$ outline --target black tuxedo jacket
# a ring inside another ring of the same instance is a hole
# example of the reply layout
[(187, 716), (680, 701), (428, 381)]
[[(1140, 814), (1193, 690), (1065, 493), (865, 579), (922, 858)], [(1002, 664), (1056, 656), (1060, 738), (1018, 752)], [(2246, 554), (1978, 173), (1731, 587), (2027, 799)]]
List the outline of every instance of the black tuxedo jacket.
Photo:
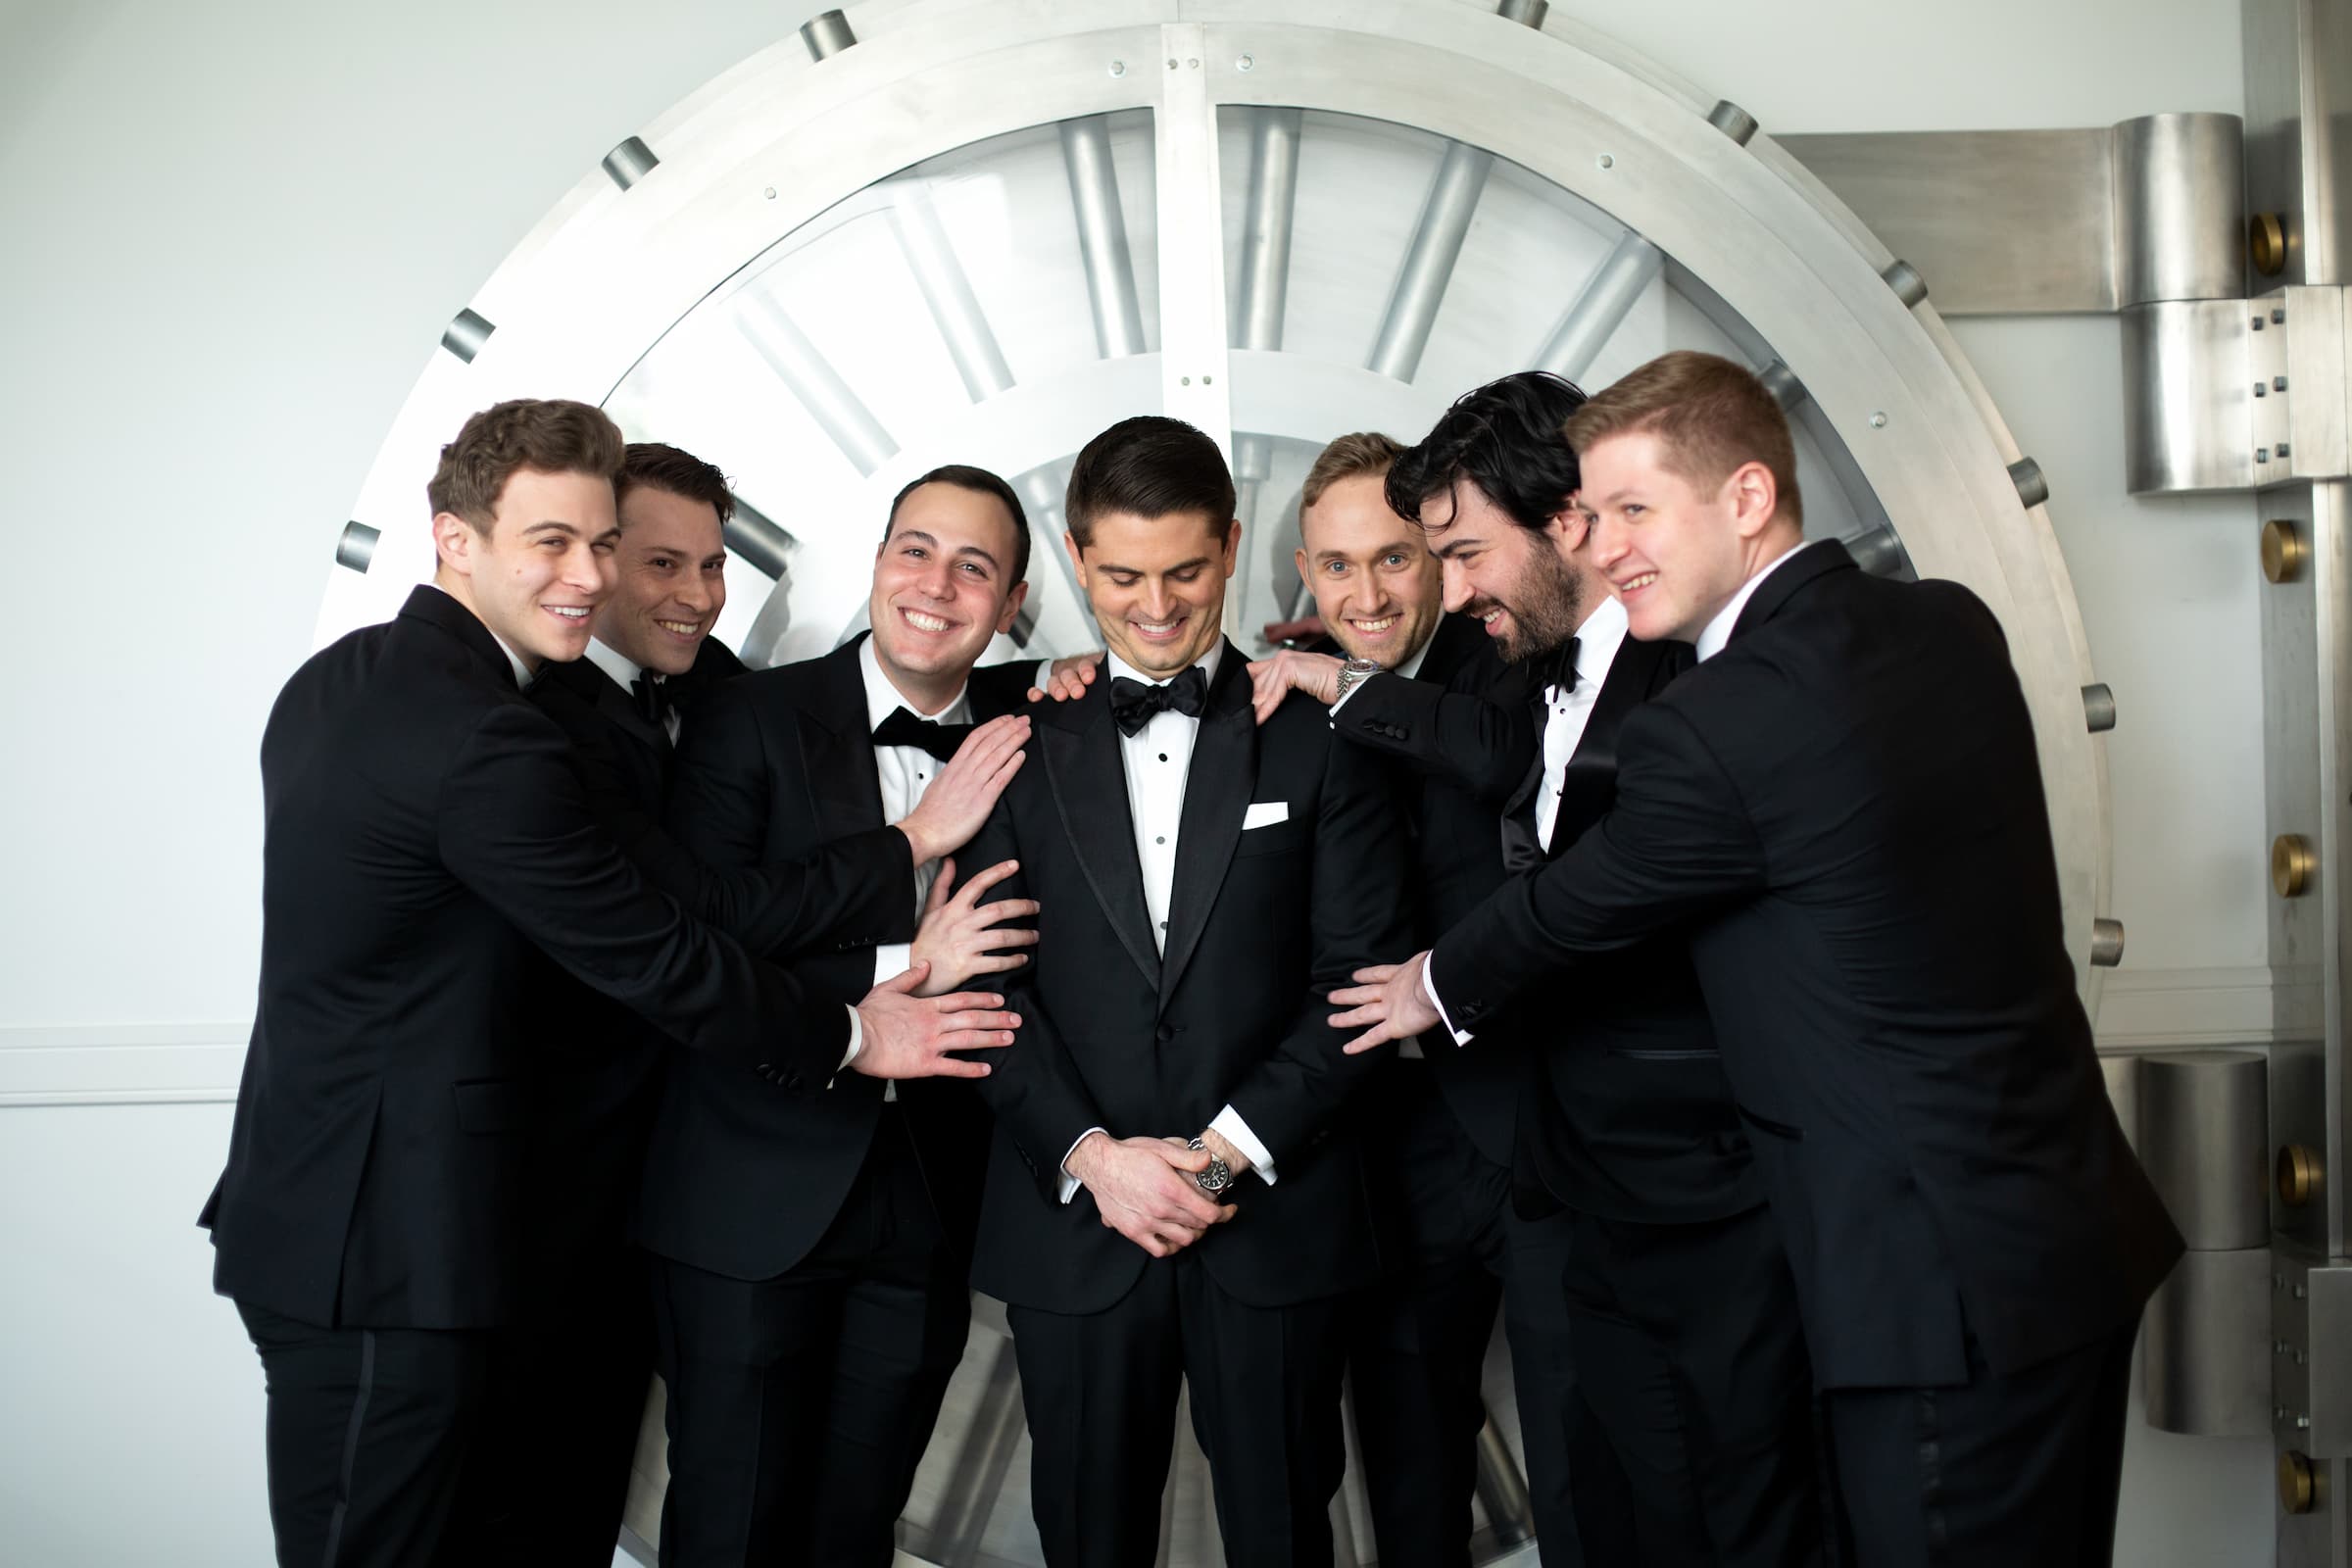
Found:
[[(913, 890), (906, 836), (884, 826), (829, 843), (801, 858), (764, 869), (728, 871), (706, 867), (668, 834), (662, 820), (675, 753), (665, 727), (646, 717), (632, 696), (590, 659), (543, 667), (530, 695), (565, 730), (590, 807), (651, 882), (756, 952), (783, 956), (898, 920)], [(616, 1241), (635, 1200), (668, 1043), (660, 1030), (544, 960), (539, 966), (548, 1024), (542, 1038), (566, 1044), (543, 1053), (535, 1177), (556, 1199), (541, 1213), (545, 1244), (560, 1257), (569, 1245)], [(685, 729), (696, 725), (699, 701), (745, 668), (723, 645), (707, 640), (691, 672), (668, 679)]]
[[(263, 951), (256, 1024), (241, 1083), (226, 1168), (204, 1213), (217, 1250), (216, 1286), (237, 1299), (314, 1323), (456, 1329), (501, 1325), (521, 1304), (527, 1133), (536, 1108), (533, 1053), (552, 1048), (530, 974), (534, 947), (701, 1053), (735, 1063), (746, 1086), (775, 1100), (818, 1092), (847, 1042), (847, 1016), (685, 914), (648, 885), (594, 819), (562, 730), (516, 688), (507, 654), (478, 619), (439, 589), (424, 586), (392, 621), (353, 633), (311, 658), (280, 692), (261, 746), (266, 820)], [(753, 1075), (757, 1063), (775, 1063), (777, 1084)]]
[[(1614, 955), (1595, 984), (1573, 985), (1546, 1006), (1518, 1009), (1465, 1049), (1436, 1031), (1423, 1042), (1451, 1100), (1480, 1106), (1502, 1100), (1505, 1137), (1499, 1161), (1514, 1166), (1518, 1205), (1525, 1213), (1546, 1212), (1563, 1203), (1605, 1218), (1659, 1223), (1700, 1222), (1743, 1211), (1763, 1201), (1685, 941), (1678, 936), (1642, 944)], [(1494, 865), (1520, 871), (1557, 857), (1607, 810), (1615, 789), (1617, 733), (1627, 713), (1665, 688), (1690, 662), (1686, 644), (1642, 644), (1628, 638), (1612, 662), (1567, 768), (1548, 857), (1535, 832), (1535, 806), (1543, 774), (1536, 693), (1519, 667), (1487, 682), (1484, 695), (1435, 699), (1400, 682), (1373, 680), (1339, 711), (1344, 726), (1365, 745), (1416, 758), (1428, 768), (1463, 767), (1469, 785), (1491, 788), (1498, 759), (1477, 739), (1517, 713), (1532, 738), (1515, 787), (1484, 819), (1491, 835), (1501, 818)], [(1439, 904), (1436, 936), (1470, 911)], [(1498, 868), (1479, 900), (1504, 880)]]
[[(1282, 1305), (1327, 1297), (1368, 1282), (1378, 1270), (1355, 1144), (1340, 1106), (1376, 1058), (1342, 1054), (1327, 993), (1409, 941), (1404, 825), (1382, 769), (1353, 749), (1335, 745), (1323, 706), (1296, 698), (1258, 726), (1244, 657), (1227, 643), (1200, 717), (1186, 783), (1164, 957), (1152, 942), (1107, 679), (1071, 702), (1042, 708), (1031, 755), (969, 853), (975, 865), (1017, 858), (1022, 869), (995, 892), (1041, 902), (1035, 959), (1004, 988), (1024, 1026), (978, 1088), (997, 1117), (975, 1259), (974, 1284), (1012, 1304), (1088, 1314), (1119, 1301), (1152, 1259), (1101, 1222), (1089, 1192), (1059, 1203), (1060, 1162), (1080, 1135), (1099, 1125), (1112, 1136), (1194, 1136), (1230, 1102), (1275, 1159), (1276, 1184), (1244, 1179), (1237, 1216), (1193, 1247), (1224, 1292), (1251, 1305)], [(1244, 830), (1251, 804), (1283, 804), (1285, 819)]]
[[(1412, 940), (1424, 948), (1496, 890), (1506, 875), (1495, 824), (1505, 805), (1538, 759), (1536, 726), (1523, 701), (1518, 673), (1502, 663), (1479, 623), (1461, 614), (1444, 615), (1412, 679), (1374, 676), (1353, 693), (1333, 719), (1338, 735), (1406, 764), (1398, 791), (1412, 828), (1417, 895)], [(1515, 1125), (1530, 1085), (1529, 1062), (1516, 1051), (1464, 1052), (1435, 1033), (1421, 1044), (1446, 1104), (1479, 1151), (1497, 1165), (1511, 1165)]]
[[(897, 864), (885, 904), (864, 926), (844, 926), (833, 940), (796, 956), (793, 969), (813, 997), (853, 1004), (874, 986), (874, 946), (912, 940), (917, 920), (906, 839), (885, 822), (859, 663), (860, 637), (820, 658), (745, 675), (712, 691), (686, 721), (667, 809), (668, 835), (696, 862), (722, 869), (814, 855), (878, 834), (897, 842)], [(674, 1054), (667, 1064), (639, 1196), (638, 1238), (652, 1252), (745, 1281), (770, 1279), (798, 1264), (829, 1227), (863, 1161), (879, 1118), (885, 1085), (852, 1071), (831, 1073), (847, 1042), (836, 1043), (828, 1089), (808, 1097), (746, 1096), (737, 1071), (720, 1062)], [(898, 1095), (949, 1237), (968, 1241), (985, 1145), (985, 1117), (964, 1084), (953, 1080), (901, 1083)], [(968, 691), (975, 719), (991, 719), (1023, 704), (1035, 664), (1019, 662), (973, 671)], [(991, 863), (958, 854), (958, 872)]]
[(2030, 717), (1997, 622), (1968, 591), (1952, 582), (1896, 583), (1864, 575), (1838, 544), (1818, 543), (1786, 562), (1754, 591), (1726, 649), (1624, 719), (1615, 806), (1549, 867), (1514, 881), (1437, 946), (1432, 964), (1438, 994), (1466, 1029), (1569, 965), (1606, 985), (1605, 957), (1668, 929), (1687, 932), (1734, 1092), (1790, 1256), (1816, 1373), (1825, 1388), (1965, 1384), (1970, 1335), (1994, 1374), (2010, 1373), (2129, 1325), (2181, 1245), (2125, 1141), (2104, 1089), (2063, 937), (2054, 855)]

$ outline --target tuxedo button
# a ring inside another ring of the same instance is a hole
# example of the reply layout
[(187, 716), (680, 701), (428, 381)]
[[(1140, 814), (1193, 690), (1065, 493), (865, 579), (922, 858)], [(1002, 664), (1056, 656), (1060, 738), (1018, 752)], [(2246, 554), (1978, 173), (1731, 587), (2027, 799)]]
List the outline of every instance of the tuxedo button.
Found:
[(1171, 1042), (1178, 1031), (1174, 1026), (1163, 1024), (1156, 1029), (1155, 1034), (1157, 1041), (1163, 1044)]

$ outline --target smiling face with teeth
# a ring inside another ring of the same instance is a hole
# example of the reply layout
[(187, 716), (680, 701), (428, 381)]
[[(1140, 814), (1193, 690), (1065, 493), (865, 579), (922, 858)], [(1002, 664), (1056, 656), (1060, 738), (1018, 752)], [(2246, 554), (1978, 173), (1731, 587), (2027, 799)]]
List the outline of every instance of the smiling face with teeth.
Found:
[(612, 594), (595, 615), (596, 636), (608, 646), (648, 670), (670, 676), (688, 672), (725, 603), (725, 551), (722, 528), (715, 507), (647, 484), (633, 484), (618, 508), (620, 537), (614, 554), (615, 581)]
[(1295, 554), (1296, 564), (1314, 598), (1325, 628), (1348, 654), (1394, 667), (1414, 656), (1430, 639), (1443, 612), (1442, 567), (1419, 531), (1390, 509), (1383, 471), (1353, 474), (1332, 483), (1299, 514), (1301, 547)]
[(1579, 499), (1593, 519), (1592, 559), (1627, 609), (1630, 633), (1641, 640), (1676, 639), (1691, 643), (1750, 577), (1802, 540), (1801, 526), (1778, 512), (1774, 477), (1764, 462), (1742, 463), (1717, 485), (1696, 481), (1672, 466), (1660, 435), (1644, 430), (1631, 430), (1594, 440), (1582, 455), (1584, 486)]
[(527, 467), (514, 469), (498, 493), (486, 528), (445, 511), (432, 519), (439, 564), (434, 581), (473, 612), (528, 667), (579, 659), (588, 648), (594, 612), (613, 588), (612, 557), (618, 535), (612, 481), (601, 474), (544, 471)]
[(1009, 629), (1025, 598), (1027, 582), (1015, 578), (1019, 540), (1016, 522), (1004, 501), (995, 495), (944, 480), (919, 484), (902, 498), (876, 559), (868, 609), (876, 657), (885, 675), (915, 711), (928, 717), (950, 706), (994, 636)]
[(1573, 506), (1564, 506), (1539, 530), (1521, 524), (1466, 477), (1423, 501), (1420, 522), (1442, 566), (1446, 608), (1478, 619), (1505, 661), (1516, 663), (1558, 647), (1574, 636), (1606, 591), (1589, 560), (1587, 519)]
[(1239, 521), (1203, 512), (1177, 512), (1154, 517), (1108, 510), (1093, 516), (1087, 545), (1066, 534), (1064, 543), (1109, 651), (1148, 677), (1158, 679), (1179, 674), (1206, 655), (1219, 639), (1226, 584), (1238, 563)]

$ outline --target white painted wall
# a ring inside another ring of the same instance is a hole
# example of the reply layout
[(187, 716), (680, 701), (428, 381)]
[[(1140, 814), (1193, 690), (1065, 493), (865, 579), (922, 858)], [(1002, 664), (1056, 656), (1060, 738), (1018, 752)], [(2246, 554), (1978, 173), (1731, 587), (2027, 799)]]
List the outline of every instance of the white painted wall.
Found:
[[(0, 0), (0, 426), (17, 466), (5, 494), (11, 612), (0, 620), (1, 811), (13, 825), (0, 868), (0, 1052), (22, 1085), (63, 1045), (82, 1081), (150, 1042), (234, 1040), (249, 1007), (258, 939), (259, 813), (253, 752), (273, 691), (305, 652), (336, 533), (378, 439), (448, 318), (537, 217), (607, 149), (703, 80), (798, 24), (808, 0), (709, 0), (667, 9), (599, 0), (421, 1), (360, 8), (257, 0), (195, 7), (159, 0)], [(190, 1223), (226, 1142), (226, 1106), (195, 1104), (0, 1107), (0, 1506), (13, 1561), (182, 1567), (265, 1561), (259, 1378), (232, 1312), (208, 1293), (206, 1246)], [(2263, 963), (2260, 745), (2251, 509), (2245, 502), (2134, 503), (2122, 495), (2115, 324), (2098, 319), (1962, 322), (1959, 334), (2026, 448), (2043, 463), (2098, 663), (2124, 710), (2114, 738), (2115, 906), (2132, 933), (2127, 972), (2188, 986)], [(2240, 108), (2236, 8), (2227, 0), (1962, 0), (1906, 9), (1853, 0), (1696, 0), (1633, 8), (1610, 0), (1554, 2), (1786, 131), (2101, 124), (2153, 110)], [(2135, 1433), (2123, 1562), (2157, 1565), (2268, 1560), (2267, 1446), (2191, 1444)]]

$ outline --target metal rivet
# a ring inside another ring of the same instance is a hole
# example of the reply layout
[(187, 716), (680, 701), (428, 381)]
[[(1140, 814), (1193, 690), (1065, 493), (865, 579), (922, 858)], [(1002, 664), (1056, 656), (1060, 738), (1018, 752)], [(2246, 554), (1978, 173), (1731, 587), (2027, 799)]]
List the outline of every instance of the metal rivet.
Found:
[(1882, 272), (1882, 278), (1906, 308), (1915, 308), (1927, 299), (1929, 290), (1925, 278), (1908, 263), (1898, 258), (1889, 264)]
[(1206, 386), (1212, 384), (1214, 378), (1204, 374), (1201, 379), (1202, 385)]
[(1200, 64), (1199, 58), (1189, 58), (1187, 62), (1188, 69), (1199, 69)]
[[(2299, 1284), (2294, 1286), (2291, 1293), (2294, 1298), (2299, 1299), (2307, 1298), (2307, 1288), (2303, 1285)], [(2294, 1354), (2298, 1364), (2303, 1364), (2306, 1359), (2305, 1353), (2299, 1350)]]
[(1127, 69), (1125, 62), (1116, 60), (1109, 63), (1108, 74), (1111, 77), (1123, 77)]
[(1254, 61), (1252, 55), (1245, 54), (1238, 58), (1236, 65), (1238, 71), (1248, 72), (1253, 69)]
[(2283, 308), (2274, 308), (2271, 313), (2270, 319), (2275, 324), (2282, 324), (2285, 319), (2285, 313)]
[(493, 323), (469, 308), (461, 311), (444, 331), (441, 341), (443, 347), (465, 363), (471, 363), (496, 329)]
[(335, 553), (336, 562), (346, 568), (363, 573), (368, 570), (373, 551), (380, 536), (380, 530), (355, 520), (348, 521), (339, 538)]
[(1191, 376), (1182, 376), (1180, 379), (1180, 385), (1187, 386), (1191, 384)]
[(2300, 835), (2290, 833), (2278, 835), (2270, 848), (2270, 875), (2276, 894), (2282, 899), (2298, 898), (2306, 892), (2316, 865), (2316, 858), (2309, 840)]
[(2268, 389), (2266, 384), (2259, 381), (2253, 384), (2253, 397), (2262, 398), (2267, 395)]
[(631, 136), (615, 146), (602, 160), (601, 167), (619, 189), (627, 190), (658, 167), (660, 160), (640, 137)]
[(2281, 461), (2287, 459), (2290, 453), (2290, 448), (2288, 442), (2280, 441), (2275, 449), (2275, 456)]
[(1869, 417), (1869, 425), (1875, 429), (1885, 429), (1888, 422), (1887, 416), (1883, 412), (1874, 412)]
[(2276, 275), (2283, 270), (2286, 263), (2287, 245), (2283, 222), (2279, 215), (2273, 213), (2261, 213), (2248, 220), (2248, 238), (2250, 259), (2258, 271), (2267, 276)]
[(1758, 122), (1740, 107), (1728, 100), (1720, 100), (1707, 115), (1708, 122), (1728, 136), (1738, 145), (1745, 146), (1758, 129)]
[(2257, 315), (2251, 318), (2250, 324), (2253, 331), (2263, 331), (2267, 323), (2264, 317)]
[(822, 61), (855, 45), (858, 40), (841, 10), (831, 10), (813, 17), (798, 30), (813, 61)]
[(2266, 446), (2257, 448), (2254, 461), (2259, 465), (2268, 464), (2271, 460), (2270, 449)]
[(1171, 58), (1167, 62), (1167, 69), (1171, 71), (1177, 70), (1179, 64), (1176, 59)]
[(771, 185), (764, 187), (763, 194), (765, 199), (771, 200), (775, 199), (777, 193), (776, 188)]
[(2298, 1414), (2295, 1418), (2295, 1425), (2299, 1430), (2308, 1429), (2312, 1423), (2308, 1414)]
[(2297, 581), (2301, 576), (2309, 559), (2309, 546), (2303, 532), (2295, 522), (2285, 519), (2272, 519), (2263, 525), (2260, 542), (2260, 556), (2263, 574), (2273, 585)]
[(2279, 375), (2273, 378), (2271, 385), (2273, 391), (2283, 393), (2287, 390), (2287, 380), (2285, 376)]
[(1613, 168), (1614, 162), (1612, 155), (1604, 153), (1598, 156), (1596, 163), (1598, 168), (1605, 171)]
[(2017, 491), (2022, 505), (2029, 510), (2043, 505), (2048, 500), (2049, 490), (2046, 478), (2035, 461), (2030, 457), (2022, 457), (2007, 466), (2007, 471)]
[(2117, 720), (2117, 708), (2111, 688), (2102, 682), (2082, 686), (2082, 693), (2084, 704), (2087, 727), (2090, 733), (2104, 733), (2114, 730)]

